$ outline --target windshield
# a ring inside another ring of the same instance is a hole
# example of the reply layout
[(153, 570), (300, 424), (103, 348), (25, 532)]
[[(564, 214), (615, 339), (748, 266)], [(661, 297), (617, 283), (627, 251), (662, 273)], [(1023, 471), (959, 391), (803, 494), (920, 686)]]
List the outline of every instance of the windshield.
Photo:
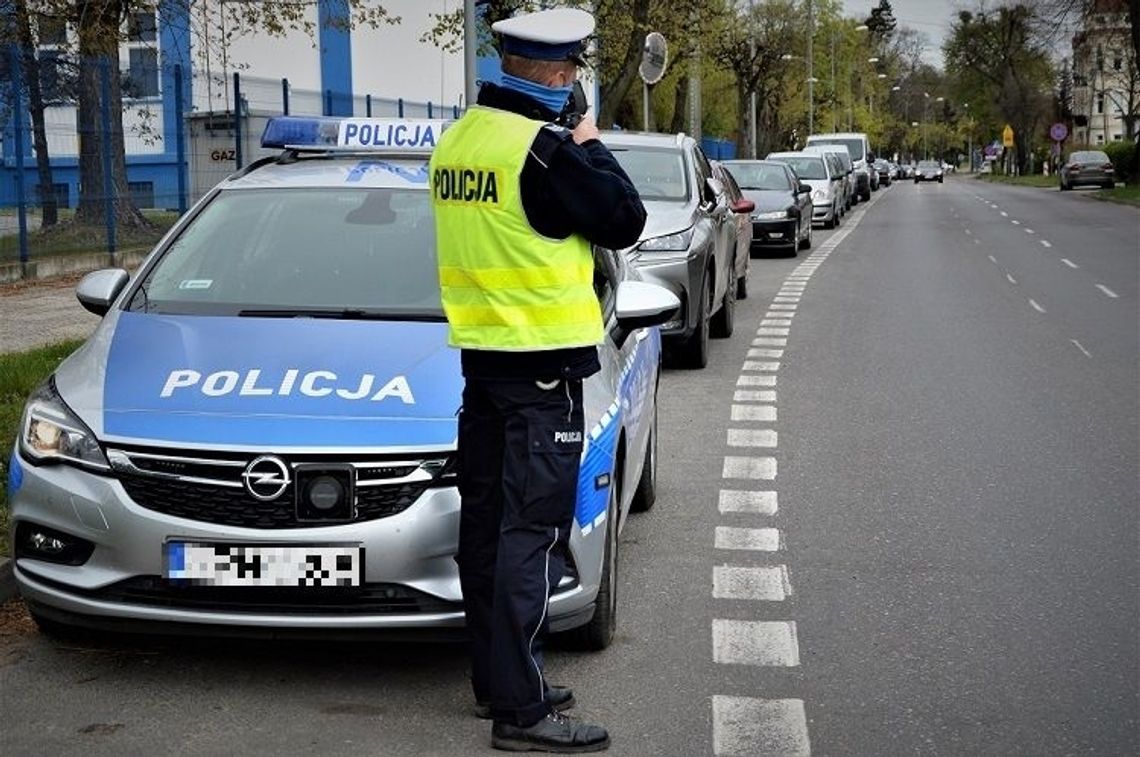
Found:
[(805, 156), (801, 157), (790, 156), (788, 157), (770, 157), (769, 159), (785, 163), (791, 167), (800, 180), (827, 179), (823, 158)]
[(660, 149), (636, 147), (610, 146), (610, 150), (634, 184), (642, 200), (651, 200), (685, 202), (688, 198), (689, 192), (683, 156), (680, 149)]
[(811, 137), (807, 143), (811, 145), (818, 145), (829, 144), (846, 146), (852, 160), (860, 160), (864, 159), (863, 140), (856, 138), (821, 138)]
[(780, 166), (767, 165), (762, 163), (741, 163), (725, 162), (725, 166), (736, 180), (742, 190), (792, 190), (791, 185), (784, 168)]
[(245, 311), (361, 311), (360, 315), (423, 317), (442, 315), (434, 241), (435, 229), (427, 191), (379, 188), (305, 188), (222, 191), (182, 232), (138, 287), (127, 308), (158, 313), (236, 315)]
[(918, 163), (918, 169), (940, 169), (941, 167), (937, 161), (923, 160)]

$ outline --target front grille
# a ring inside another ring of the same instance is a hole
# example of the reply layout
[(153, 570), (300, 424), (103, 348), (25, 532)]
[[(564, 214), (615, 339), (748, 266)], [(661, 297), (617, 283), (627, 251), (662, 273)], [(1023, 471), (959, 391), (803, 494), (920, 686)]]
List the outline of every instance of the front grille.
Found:
[(141, 576), (122, 581), (95, 591), (81, 591), (83, 595), (102, 601), (195, 611), (245, 614), (258, 613), (306, 615), (357, 614), (379, 615), (449, 613), (462, 611), (462, 603), (446, 601), (398, 584), (372, 583), (357, 587), (216, 587), (194, 585), (177, 585), (157, 576)]
[(107, 451), (113, 469), (130, 498), (141, 507), (168, 515), (211, 524), (260, 529), (282, 529), (340, 524), (343, 520), (318, 521), (297, 519), (295, 470), (300, 466), (341, 465), (350, 464), (355, 472), (356, 515), (348, 522), (364, 522), (392, 516), (410, 507), (428, 488), (449, 483), (454, 478), (452, 456), (442, 452), (419, 460), (405, 455), (387, 460), (373, 457), (359, 460), (340, 458), (334, 460), (310, 456), (294, 458), (282, 457), (282, 461), (292, 472), (291, 481), (277, 497), (269, 501), (258, 500), (245, 488), (242, 475), (247, 465), (259, 456), (215, 456), (195, 452), (193, 456), (150, 451), (116, 449)]

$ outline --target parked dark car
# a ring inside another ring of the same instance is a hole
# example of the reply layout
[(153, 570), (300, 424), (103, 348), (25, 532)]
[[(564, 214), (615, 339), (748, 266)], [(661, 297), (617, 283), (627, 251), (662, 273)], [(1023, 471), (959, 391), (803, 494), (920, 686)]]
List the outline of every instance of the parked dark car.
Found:
[(883, 186), (890, 186), (892, 180), (890, 163), (886, 160), (881, 158), (875, 160), (873, 165), (879, 176), (880, 184)]
[(1080, 185), (1096, 185), (1110, 189), (1115, 186), (1114, 170), (1111, 162), (1106, 153), (1099, 151), (1080, 151), (1071, 153), (1060, 169), (1060, 190), (1066, 191)]
[(914, 182), (917, 183), (925, 181), (936, 181), (943, 184), (943, 170), (939, 161), (931, 160), (921, 160), (917, 165), (914, 175)]
[(684, 134), (653, 134), (624, 131), (602, 132), (602, 139), (634, 183), (647, 210), (647, 222), (639, 243), (627, 251), (629, 258), (645, 280), (662, 285), (677, 295), (682, 304), (677, 316), (661, 327), (669, 356), (685, 367), (704, 368), (708, 361), (709, 337), (724, 338), (733, 334), (737, 286), (736, 273), (736, 213), (725, 190), (697, 141)]
[(737, 300), (747, 299), (748, 291), (748, 276), (750, 269), (750, 254), (753, 236), (753, 227), (750, 219), (755, 207), (754, 201), (744, 196), (742, 191), (735, 179), (722, 163), (712, 160), (714, 175), (724, 184), (736, 221), (736, 251), (735, 258), (736, 266)]
[(753, 201), (756, 208), (751, 212), (752, 232), (752, 255), (766, 249), (776, 249), (795, 255), (798, 249), (809, 249), (812, 243), (812, 219), (813, 209), (810, 186), (801, 183), (787, 164), (775, 161), (747, 160), (723, 161), (724, 167), (733, 175), (745, 197)]

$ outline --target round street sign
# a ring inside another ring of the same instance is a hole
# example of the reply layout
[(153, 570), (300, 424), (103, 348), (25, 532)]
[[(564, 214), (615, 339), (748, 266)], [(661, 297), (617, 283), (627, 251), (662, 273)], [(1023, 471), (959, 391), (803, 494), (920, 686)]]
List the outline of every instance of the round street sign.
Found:
[(1058, 122), (1053, 124), (1050, 128), (1049, 134), (1052, 139), (1057, 142), (1062, 142), (1068, 137), (1068, 127), (1063, 123)]
[(639, 68), (639, 73), (644, 82), (648, 85), (658, 83), (664, 75), (667, 62), (667, 45), (664, 36), (657, 32), (651, 32), (646, 36), (644, 45), (643, 58)]

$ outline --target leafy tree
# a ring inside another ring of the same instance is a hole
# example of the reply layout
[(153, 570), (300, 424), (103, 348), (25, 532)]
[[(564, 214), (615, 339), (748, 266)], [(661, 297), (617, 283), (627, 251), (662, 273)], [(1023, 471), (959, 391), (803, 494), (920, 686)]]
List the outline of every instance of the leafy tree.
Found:
[(893, 15), (893, 9), (889, 0), (880, 0), (879, 4), (871, 10), (869, 15), (864, 22), (872, 36), (880, 40), (886, 40), (892, 35), (897, 25), (897, 21)]
[(1042, 44), (1039, 24), (1041, 20), (1033, 6), (1019, 2), (988, 11), (982, 6), (976, 12), (960, 11), (944, 47), (947, 69), (958, 81), (960, 87), (968, 91), (982, 93), (995, 106), (999, 115), (1012, 126), (1016, 135), (1015, 145), (1017, 166), (1020, 172), (1028, 171), (1031, 149), (1049, 109), (1053, 75), (1048, 49)]

